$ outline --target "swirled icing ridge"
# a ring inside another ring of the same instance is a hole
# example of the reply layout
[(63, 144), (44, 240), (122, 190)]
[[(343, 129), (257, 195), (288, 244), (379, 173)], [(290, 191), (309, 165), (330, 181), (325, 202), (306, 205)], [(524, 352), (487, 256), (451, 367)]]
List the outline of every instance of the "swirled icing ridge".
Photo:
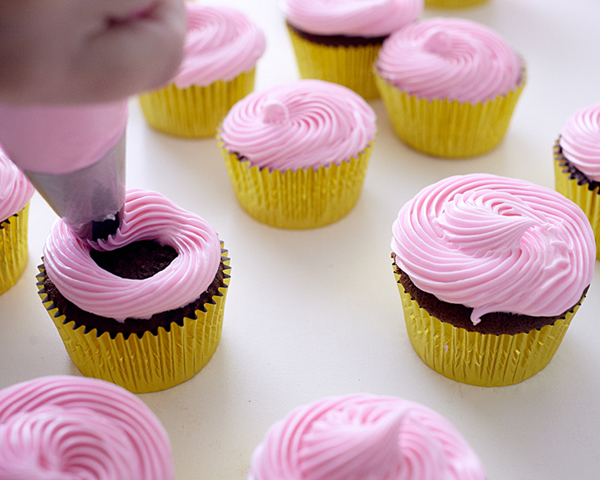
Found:
[(338, 35), (372, 37), (381, 37), (386, 36), (417, 19), (423, 10), (423, 0), (376, 0), (368, 1), (346, 0), (285, 0), (282, 7), (287, 20), (295, 27), (308, 33), (319, 35)]
[(439, 414), (421, 405), (398, 398), (359, 394), (346, 396), (325, 398), (294, 410), (270, 428), (263, 441), (254, 451), (248, 480), (394, 480), (485, 480), (485, 474), (479, 459), (453, 426)]
[(591, 281), (595, 260), (595, 244), (592, 229), (585, 215), (577, 205), (555, 191), (523, 181), (484, 174), (472, 174), (447, 178), (425, 188), (402, 207), (393, 226), (392, 250), (396, 253), (396, 262), (419, 289), (434, 295), (440, 300), (473, 308), (471, 319), (476, 325), (485, 313), (502, 312), (535, 316), (555, 316), (563, 313), (576, 304)]
[(0, 148), (0, 222), (4, 221), (24, 208), (29, 201), (34, 192), (34, 188), (18, 168), (9, 159)]
[(594, 181), (600, 181), (600, 104), (596, 104), (579, 110), (569, 118), (560, 133), (561, 136), (559, 141), (564, 157), (589, 178)]
[(192, 2), (186, 2), (186, 8), (188, 19), (188, 28), (185, 41), (183, 61), (173, 81), (178, 88), (186, 88), (192, 85), (207, 86), (218, 80), (227, 81), (231, 80), (240, 74), (251, 71), (265, 50), (265, 37), (262, 31), (242, 13), (229, 7), (207, 6)]
[(318, 80), (301, 80), (295, 82), (252, 93), (234, 105), (223, 122), (220, 135), (226, 149), (244, 157), (253, 165), (265, 168), (282, 170), (324, 166), (350, 159), (362, 151), (375, 138), (375, 114), (371, 107), (358, 95), (346, 87)]
[(412, 24), (396, 32), (385, 40), (376, 63), (377, 68), (382, 77), (399, 89), (413, 95), (430, 100), (436, 99), (444, 99), (475, 103), (484, 101), (506, 93), (517, 86), (522, 76), (522, 63), (519, 57), (501, 37), (486, 26), (465, 19), (447, 18), (434, 18)]
[(146, 319), (157, 313), (182, 307), (199, 297), (208, 287), (216, 275), (221, 256), (219, 239), (213, 229), (200, 217), (179, 207), (159, 193), (129, 188), (126, 197), (122, 226), (115, 235), (93, 246), (97, 250), (114, 250), (133, 242), (144, 240), (154, 240), (161, 244), (173, 247), (178, 255), (168, 267), (151, 277), (141, 280), (121, 278), (99, 267), (90, 256), (92, 244), (80, 239), (60, 220), (55, 221), (44, 248), (44, 261), (47, 274), (65, 298), (86, 311), (120, 321), (130, 318)]
[(167, 433), (152, 412), (136, 397), (122, 388), (101, 380), (69, 376), (49, 376), (18, 384), (0, 391), (0, 479), (53, 480), (174, 480), (174, 470), (171, 449)]

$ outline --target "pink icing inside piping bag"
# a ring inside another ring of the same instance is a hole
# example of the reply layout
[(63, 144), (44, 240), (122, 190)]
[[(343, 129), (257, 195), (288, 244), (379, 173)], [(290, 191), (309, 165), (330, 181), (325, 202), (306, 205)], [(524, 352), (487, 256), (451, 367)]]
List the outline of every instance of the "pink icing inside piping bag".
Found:
[(39, 173), (59, 174), (68, 173), (90, 166), (109, 152), (119, 141), (125, 130), (127, 119), (127, 100), (104, 104), (64, 106), (12, 106), (0, 104), (0, 141), (9, 157), (21, 170)]
[(125, 197), (125, 130), (128, 116), (127, 103), (125, 99), (117, 102), (102, 104), (59, 106), (12, 106), (0, 104), (0, 141), (9, 157), (26, 175), (52, 207), (80, 237), (93, 239), (105, 238), (119, 227), (119, 213), (122, 209)]

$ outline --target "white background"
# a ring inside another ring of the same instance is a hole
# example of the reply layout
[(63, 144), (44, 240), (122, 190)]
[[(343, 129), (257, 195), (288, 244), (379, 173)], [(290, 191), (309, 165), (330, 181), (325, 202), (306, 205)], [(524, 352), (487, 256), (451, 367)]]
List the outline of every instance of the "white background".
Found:
[[(444, 160), (421, 155), (404, 146), (394, 135), (380, 99), (371, 103), (377, 114), (379, 133), (361, 196), (356, 208), (337, 224), (310, 231), (284, 231), (262, 225), (246, 215), (238, 205), (215, 140), (180, 140), (156, 133), (145, 124), (136, 100), (132, 101), (127, 144), (129, 185), (161, 192), (183, 207), (201, 215), (213, 225), (231, 253), (232, 276), (220, 346), (210, 363), (190, 381), (166, 391), (140, 396), (160, 418), (171, 437), (178, 480), (245, 479), (252, 452), (269, 426), (293, 408), (324, 396), (360, 392), (400, 396), (432, 407), (452, 421), (481, 457), (490, 479), (505, 480), (600, 479), (600, 353), (597, 322), (600, 309), (600, 280), (597, 272), (588, 295), (549, 367), (520, 385), (488, 389), (460, 384), (431, 371), (415, 354), (408, 340), (390, 258), (391, 225), (400, 207), (423, 187), (451, 174), (486, 172), (520, 178), (553, 188), (552, 147), (567, 117), (578, 109), (600, 101), (600, 63), (598, 59), (600, 4), (595, 0), (490, 0), (487, 5), (449, 12), (428, 9), (423, 16), (456, 15), (479, 21), (500, 32), (527, 61), (528, 81), (503, 144), (490, 153), (471, 160)], [(78, 374), (36, 293), (35, 276), (45, 239), (56, 216), (36, 193), (31, 203), (29, 250), (31, 259), (20, 282), (0, 298), (0, 388), (40, 376), (54, 374)], [(214, 3), (232, 5), (245, 12), (267, 32), (267, 50), (257, 66), (257, 90), (299, 78), (282, 16), (275, 0), (228, 0)]]

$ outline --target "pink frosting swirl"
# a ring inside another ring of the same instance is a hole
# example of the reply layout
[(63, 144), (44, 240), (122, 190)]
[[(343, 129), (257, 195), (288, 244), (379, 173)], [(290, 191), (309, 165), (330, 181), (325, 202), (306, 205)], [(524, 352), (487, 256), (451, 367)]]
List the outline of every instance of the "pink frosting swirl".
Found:
[(326, 166), (352, 158), (365, 149), (375, 138), (375, 112), (358, 94), (343, 86), (317, 80), (301, 80), (295, 82), (252, 93), (234, 105), (223, 122), (220, 135), (226, 149), (244, 157), (256, 166), (281, 170)]
[(482, 315), (492, 312), (502, 312), (535, 316), (554, 316), (562, 314), (578, 302), (584, 290), (591, 282), (595, 260), (595, 240), (590, 224), (582, 210), (574, 203), (555, 191), (525, 181), (484, 174), (473, 174), (447, 178), (425, 188), (403, 206), (393, 226), (392, 250), (396, 253), (396, 263), (411, 279), (418, 288), (434, 295), (440, 300), (473, 308), (471, 319), (474, 324), (479, 323)]
[(360, 394), (339, 397), (329, 397), (295, 409), (269, 429), (263, 441), (254, 451), (247, 480), (484, 480), (486, 476), (479, 459), (453, 425), (437, 413), (419, 404), (398, 398)]
[(207, 6), (192, 2), (186, 2), (186, 9), (188, 17), (188, 29), (185, 41), (183, 61), (173, 81), (178, 88), (186, 88), (193, 85), (206, 86), (218, 80), (227, 81), (231, 80), (240, 74), (251, 71), (265, 50), (265, 36), (256, 24), (252, 22), (242, 13), (229, 7)]
[(122, 388), (101, 380), (69, 376), (49, 376), (18, 384), (0, 391), (0, 479), (43, 480), (174, 480), (174, 471), (171, 448), (167, 434), (159, 421), (143, 402)]
[(522, 63), (519, 57), (501, 37), (486, 26), (465, 19), (449, 18), (433, 18), (407, 26), (390, 36), (384, 43), (379, 55), (376, 66), (381, 76), (399, 89), (413, 95), (428, 99), (444, 99), (475, 103), (484, 101), (506, 93), (517, 86), (522, 77)]
[(28, 203), (34, 192), (34, 188), (27, 179), (11, 160), (6, 155), (0, 148), (0, 223), (22, 210)]
[(600, 181), (600, 104), (596, 104), (589, 107), (579, 110), (567, 120), (566, 124), (561, 131), (559, 141), (564, 157), (589, 178), (595, 181)]
[(287, 19), (293, 26), (308, 33), (319, 35), (338, 35), (372, 37), (381, 37), (386, 36), (417, 19), (423, 10), (423, 0), (285, 0), (282, 8)]
[[(221, 257), (220, 242), (211, 226), (198, 216), (179, 207), (159, 193), (130, 188), (127, 192), (122, 226), (116, 234), (96, 244), (79, 239), (61, 219), (55, 221), (44, 248), (44, 261), (47, 274), (65, 298), (86, 311), (123, 322), (126, 318), (149, 319), (153, 314), (182, 307), (199, 297), (213, 281), (218, 269)], [(105, 251), (114, 250), (131, 243), (142, 240), (154, 240), (161, 244), (173, 247), (179, 255), (165, 269), (144, 280), (122, 278), (100, 268), (90, 256), (91, 247)]]

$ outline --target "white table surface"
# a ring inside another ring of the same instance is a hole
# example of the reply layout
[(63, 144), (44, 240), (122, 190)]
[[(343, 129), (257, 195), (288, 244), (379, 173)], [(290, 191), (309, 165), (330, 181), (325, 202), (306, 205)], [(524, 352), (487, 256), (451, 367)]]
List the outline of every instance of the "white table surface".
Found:
[[(551, 364), (538, 375), (518, 385), (491, 389), (464, 385), (447, 379), (429, 369), (415, 354), (408, 339), (390, 261), (391, 225), (400, 207), (424, 186), (452, 174), (483, 172), (516, 177), (553, 188), (552, 146), (567, 117), (578, 109), (600, 101), (600, 64), (598, 56), (600, 5), (596, 0), (491, 0), (487, 5), (451, 12), (427, 9), (424, 16), (455, 15), (477, 20), (500, 32), (527, 61), (528, 80), (504, 142), (491, 153), (469, 160), (443, 160), (419, 154), (404, 146), (394, 135), (380, 99), (371, 103), (377, 114), (379, 133), (359, 203), (347, 217), (332, 225), (310, 231), (287, 231), (268, 227), (250, 218), (238, 205), (215, 139), (180, 140), (155, 132), (145, 124), (136, 100), (132, 100), (128, 136), (128, 185), (162, 192), (180, 205), (203, 216), (213, 225), (231, 253), (232, 277), (221, 342), (211, 362), (190, 381), (166, 391), (140, 395), (165, 425), (171, 438), (178, 480), (245, 479), (252, 452), (269, 426), (293, 408), (324, 396), (361, 392), (399, 396), (425, 404), (450, 419), (479, 454), (491, 480), (600, 479), (600, 349), (597, 342), (600, 282), (598, 269), (588, 295)], [(35, 276), (44, 241), (56, 216), (36, 193), (31, 203), (29, 238), (30, 261), (20, 281), (0, 298), (0, 388), (43, 375), (78, 374), (36, 293)], [(267, 49), (257, 68), (257, 90), (298, 78), (295, 60), (276, 0), (224, 0), (216, 3), (231, 5), (247, 13), (267, 34)]]

